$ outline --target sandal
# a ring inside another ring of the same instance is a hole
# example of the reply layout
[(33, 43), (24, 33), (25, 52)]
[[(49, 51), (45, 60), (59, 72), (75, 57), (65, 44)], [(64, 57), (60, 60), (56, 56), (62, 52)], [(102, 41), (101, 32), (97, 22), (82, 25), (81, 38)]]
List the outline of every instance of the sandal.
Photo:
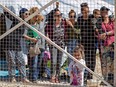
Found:
[(55, 82), (55, 77), (53, 77), (55, 76), (51, 77), (51, 81), (49, 82), (55, 83), (56, 81)]
[(55, 80), (56, 83), (60, 83), (59, 79), (56, 77)]

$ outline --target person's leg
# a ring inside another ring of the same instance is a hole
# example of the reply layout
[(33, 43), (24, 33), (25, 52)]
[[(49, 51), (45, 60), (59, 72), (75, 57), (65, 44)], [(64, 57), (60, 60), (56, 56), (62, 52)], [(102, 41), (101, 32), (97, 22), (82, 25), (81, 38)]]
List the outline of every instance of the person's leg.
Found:
[[(76, 39), (72, 39), (70, 40), (69, 41), (67, 47), (67, 52), (71, 54), (72, 56), (73, 52), (73, 51), (78, 44), (78, 41)], [(72, 60), (71, 58), (68, 58), (68, 66)]]
[(32, 71), (32, 81), (37, 81), (38, 79), (38, 75), (39, 71), (37, 67), (38, 65), (38, 56), (36, 56), (33, 58)]
[(57, 59), (56, 72), (56, 82), (59, 82), (60, 73), (61, 67), (62, 55), (63, 53), (61, 51), (57, 50)]
[[(90, 66), (91, 62), (91, 57), (90, 59), (91, 55), (90, 57), (91, 51), (88, 47), (85, 47), (85, 58), (86, 66), (89, 68), (91, 68), (91, 64)], [(86, 70), (85, 71), (85, 80), (90, 79), (92, 79), (92, 76), (88, 74), (90, 73)]]
[(40, 79), (41, 78), (43, 73), (41, 72), (42, 68), (41, 70), (42, 66), (41, 68), (42, 60), (42, 54), (44, 50), (45, 49), (39, 49), (41, 50), (41, 54), (38, 55), (34, 58), (32, 66), (33, 66), (33, 75), (32, 73), (33, 81), (37, 83), (38, 83), (38, 75)]
[(16, 56), (17, 66), (20, 72), (22, 77), (26, 77), (26, 72), (25, 63), (22, 51), (16, 51)]
[(96, 50), (94, 46), (92, 47), (91, 48), (91, 52), (90, 59), (91, 57), (90, 62), (91, 60), (90, 65), (90, 69), (94, 72), (95, 71), (96, 59)]
[(8, 65), (8, 70), (9, 76), (11, 80), (11, 82), (15, 82), (17, 80), (13, 79), (15, 78), (15, 70), (16, 66), (15, 57), (15, 52), (13, 51), (8, 50), (7, 52), (6, 50), (6, 57)]
[[(73, 49), (72, 51), (73, 47), (73, 43), (72, 40), (69, 40), (68, 44), (67, 45), (67, 52), (72, 55)], [(72, 60), (71, 58), (68, 58), (68, 66)]]
[(57, 56), (57, 49), (56, 48), (52, 48), (52, 52), (51, 61), (51, 82), (55, 83), (55, 78), (56, 72), (56, 68)]
[[(52, 47), (49, 47), (50, 53), (51, 53), (51, 66), (50, 66), (50, 69), (51, 69), (51, 75), (53, 74), (53, 53), (52, 53)], [(52, 76), (51, 76), (52, 77)]]
[[(96, 50), (94, 46), (93, 47), (85, 48), (85, 56), (86, 66), (92, 70), (94, 72), (96, 61)], [(87, 79), (92, 79), (92, 74), (91, 74), (87, 71), (85, 72), (87, 72), (86, 76), (87, 74)]]
[(71, 48), (70, 50), (71, 46), (71, 40), (69, 40), (67, 44), (68, 47), (67, 50), (70, 54), (71, 52)]
[(29, 73), (29, 80), (32, 81), (32, 77), (33, 69), (32, 63), (33, 65), (33, 58), (31, 58), (28, 54), (28, 61)]
[(38, 77), (41, 81), (42, 77), (44, 71), (44, 67), (43, 62), (44, 52), (45, 50), (41, 48), (40, 47), (41, 52), (42, 53), (38, 55), (38, 63), (37, 67)]
[(39, 56), (38, 54), (38, 58), (37, 71), (38, 77), (41, 81), (42, 77), (43, 71), (42, 73), (43, 68), (42, 63), (43, 63), (42, 58), (43, 53), (42, 52)]
[(22, 51), (16, 51), (16, 59), (18, 70), (20, 71), (21, 75), (21, 80), (24, 82), (29, 82), (29, 80), (27, 80), (26, 69), (24, 58), (23, 53)]
[(108, 80), (108, 73), (110, 73), (111, 69), (112, 60), (110, 59), (112, 59), (110, 55), (111, 55), (110, 50), (110, 46), (108, 47), (104, 47), (104, 51), (102, 57), (102, 74), (105, 80)]

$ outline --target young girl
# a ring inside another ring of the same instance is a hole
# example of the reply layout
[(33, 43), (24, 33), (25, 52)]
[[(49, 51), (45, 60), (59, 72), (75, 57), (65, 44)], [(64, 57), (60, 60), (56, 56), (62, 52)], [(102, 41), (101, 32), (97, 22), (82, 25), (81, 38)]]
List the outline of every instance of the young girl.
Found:
[[(69, 65), (69, 70), (70, 80), (70, 84), (76, 86), (76, 87), (79, 86), (83, 86), (84, 84), (84, 72), (85, 68), (81, 65), (80, 64), (75, 62), (76, 61), (72, 61)], [(85, 60), (83, 60), (84, 54), (84, 50), (82, 45), (80, 45), (76, 47), (73, 52), (73, 56), (80, 62), (84, 65), (85, 65)]]

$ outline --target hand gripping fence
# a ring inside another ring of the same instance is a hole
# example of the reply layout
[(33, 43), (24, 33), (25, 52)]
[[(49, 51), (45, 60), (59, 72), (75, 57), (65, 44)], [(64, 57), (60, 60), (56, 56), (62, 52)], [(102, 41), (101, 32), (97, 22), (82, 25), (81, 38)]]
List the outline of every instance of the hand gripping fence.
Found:
[(76, 62), (83, 66), (85, 69), (86, 67), (87, 72), (88, 71), (96, 77), (97, 77), (97, 79), (102, 81), (109, 87), (114, 87), (112, 86), (107, 82), (103, 79), (102, 79), (100, 75), (99, 77), (99, 75), (95, 73), (86, 66), (82, 64), (71, 55), (59, 46), (52, 41), (47, 37), (36, 29), (32, 27), (32, 26), (25, 22), (32, 18), (40, 12), (49, 6), (53, 3), (57, 1), (58, 0), (53, 0), (41, 8), (39, 9), (41, 10), (37, 11), (24, 20), (23, 20), (19, 17), (15, 15), (17, 14), (15, 14), (7, 8), (0, 3), (0, 6), (3, 8), (13, 16), (19, 20), (20, 22), (21, 20), (21, 22), (12, 28), (8, 31), (2, 35), (0, 36), (0, 40), (12, 32), (19, 27), (24, 24), (29, 28), (35, 31), (36, 32), (47, 41), (52, 45), (54, 46), (61, 51), (67, 55)]

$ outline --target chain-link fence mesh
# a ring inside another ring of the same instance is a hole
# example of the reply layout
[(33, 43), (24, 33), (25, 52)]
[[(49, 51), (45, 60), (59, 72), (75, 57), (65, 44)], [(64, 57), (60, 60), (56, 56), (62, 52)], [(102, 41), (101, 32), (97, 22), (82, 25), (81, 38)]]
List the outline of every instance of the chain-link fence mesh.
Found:
[[(20, 84), (25, 83), (31, 86), (54, 86), (52, 87), (60, 86), (91, 87), (105, 87), (105, 86), (109, 87), (116, 86), (112, 83), (114, 83), (114, 31), (115, 26), (114, 24), (115, 18), (114, 11), (115, 7), (114, 0), (96, 0), (98, 1), (84, 0), (80, 1), (76, 0), (58, 0), (60, 1), (54, 0), (19, 0), (21, 1), (15, 0), (1, 0), (0, 3), (0, 78), (1, 82), (6, 84), (11, 82), (16, 86), (20, 86)], [(2, 87), (6, 87), (6, 85), (1, 85)]]

